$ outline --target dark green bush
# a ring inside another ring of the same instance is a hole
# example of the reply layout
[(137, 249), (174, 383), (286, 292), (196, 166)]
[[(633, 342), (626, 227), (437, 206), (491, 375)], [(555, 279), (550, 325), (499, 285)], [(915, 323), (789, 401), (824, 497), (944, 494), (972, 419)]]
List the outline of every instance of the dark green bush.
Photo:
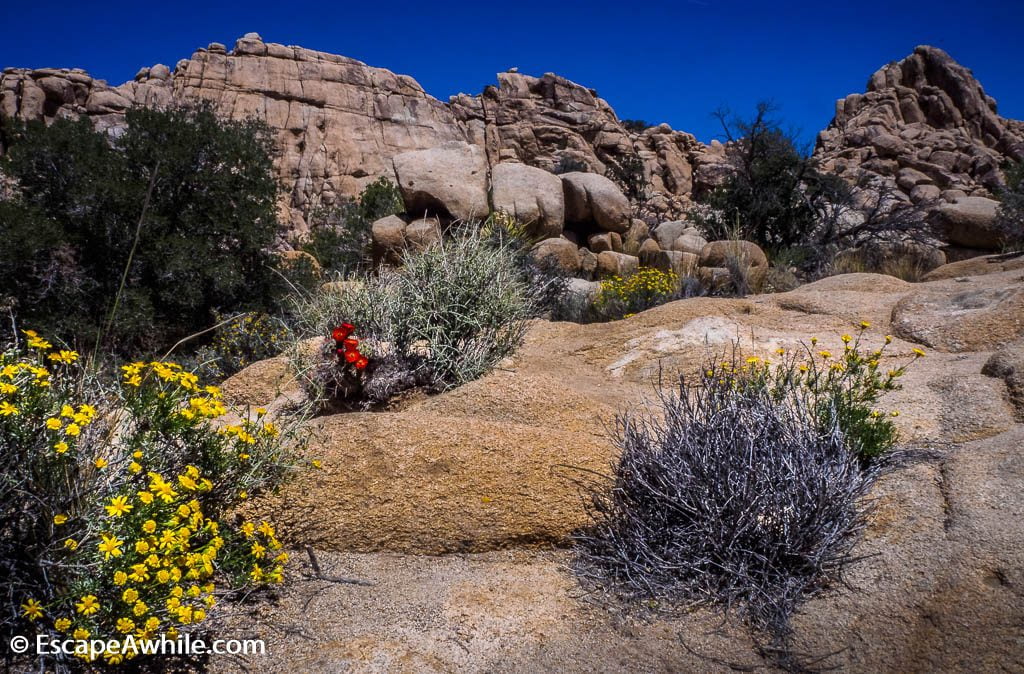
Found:
[(309, 216), (310, 236), (301, 249), (314, 256), (325, 270), (346, 274), (354, 271), (369, 261), (371, 241), (371, 227), (373, 222), (386, 216), (403, 212), (404, 205), (397, 187), (386, 178), (382, 177), (368, 185), (357, 198), (332, 207), (315, 209)]
[(754, 119), (731, 119), (724, 110), (716, 113), (723, 126), (727, 141), (727, 158), (733, 172), (724, 185), (703, 196), (701, 201), (711, 208), (696, 212), (699, 224), (712, 239), (725, 239), (737, 237), (755, 242), (768, 249), (782, 248), (804, 244), (817, 227), (820, 212), (826, 208), (826, 202), (849, 203), (849, 189), (839, 177), (819, 173), (813, 159), (799, 148), (793, 135), (786, 133), (770, 115), (773, 109), (770, 104), (760, 103)]
[(997, 225), (1002, 232), (1007, 245), (1014, 248), (1018, 248), (1024, 245), (1024, 161), (1018, 161), (1007, 166), (1005, 170), (1007, 185), (998, 195), (1001, 201), (998, 211)]
[(88, 121), (58, 120), (48, 126), (36, 122), (8, 127), (4, 143), (9, 147), (0, 169), (15, 186), (0, 204), (0, 277), (12, 280), (0, 290), (19, 320), (87, 350), (102, 339), (104, 349), (150, 353), (210, 325), (214, 309), (265, 308), (271, 303), (277, 281), (268, 249), (276, 234), (275, 202), (277, 186), (272, 167), (270, 135), (266, 126), (254, 121), (239, 122), (220, 120), (208, 106), (162, 110), (134, 109), (127, 112), (123, 134), (113, 137), (93, 131)]

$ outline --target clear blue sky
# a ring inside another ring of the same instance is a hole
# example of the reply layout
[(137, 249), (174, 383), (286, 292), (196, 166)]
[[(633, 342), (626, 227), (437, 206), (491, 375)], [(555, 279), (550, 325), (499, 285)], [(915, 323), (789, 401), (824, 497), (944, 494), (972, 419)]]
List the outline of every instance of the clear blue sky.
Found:
[(680, 0), (676, 2), (569, 2), (524, 0), (460, 2), (239, 2), (235, 3), (71, 2), (4, 0), (0, 9), (0, 67), (80, 67), (115, 84), (130, 79), (139, 67), (160, 62), (171, 65), (214, 40), (231, 46), (244, 32), (257, 31), (267, 40), (338, 53), (415, 77), (429, 93), (443, 100), (455, 92), (478, 93), (501, 71), (513, 65), (530, 74), (554, 72), (597, 90), (622, 117), (668, 123), (707, 142), (719, 132), (709, 113), (722, 105), (746, 113), (761, 99), (772, 98), (781, 108), (780, 115), (808, 141), (831, 120), (835, 98), (863, 90), (870, 74), (883, 64), (904, 57), (918, 44), (938, 45), (974, 72), (1005, 116), (1024, 119), (1024, 3), (1020, 0), (956, 2), (903, 0), (817, 3)]

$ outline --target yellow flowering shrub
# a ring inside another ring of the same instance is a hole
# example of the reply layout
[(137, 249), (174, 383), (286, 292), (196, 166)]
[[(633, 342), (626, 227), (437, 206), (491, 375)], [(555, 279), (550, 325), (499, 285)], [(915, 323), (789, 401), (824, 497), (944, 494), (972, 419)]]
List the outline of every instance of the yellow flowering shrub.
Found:
[(675, 299), (680, 287), (680, 279), (674, 272), (648, 268), (642, 268), (633, 275), (626, 277), (616, 276), (602, 281), (592, 309), (604, 320), (615, 320), (624, 318)]
[[(123, 639), (130, 635), (143, 639), (197, 628), (224, 594), (235, 588), (281, 582), (287, 558), (271, 524), (264, 522), (225, 523), (222, 518), (245, 497), (278, 486), (292, 466), (299, 418), (280, 427), (261, 410), (239, 413), (237, 423), (219, 426), (212, 421), (229, 411), (216, 387), (203, 385), (194, 374), (171, 362), (135, 362), (122, 367), (119, 386), (105, 389), (80, 366), (76, 352), (56, 349), (32, 331), (26, 331), (27, 345), (0, 353), (0, 455), (6, 464), (0, 482), (0, 596), (13, 605), (3, 607), (0, 629), (4, 634), (25, 633), (27, 627), (77, 638)], [(120, 662), (121, 655), (110, 655), (110, 663)]]
[[(888, 368), (882, 365), (886, 349), (892, 342), (892, 336), (886, 336), (882, 344), (873, 349), (862, 345), (863, 335), (870, 325), (867, 321), (859, 323), (856, 335), (842, 334), (843, 351), (836, 353), (819, 347), (817, 338), (812, 337), (801, 349), (790, 351), (780, 348), (776, 353), (777, 359), (750, 356), (738, 362), (735, 358), (709, 367), (703, 374), (704, 381), (725, 381), (737, 387), (751, 386), (768, 388), (776, 399), (798, 398), (815, 417), (819, 427), (825, 430), (836, 424), (844, 434), (847, 442), (865, 464), (880, 457), (897, 443), (898, 435), (893, 419), (899, 415), (898, 410), (884, 411), (876, 406), (884, 393), (901, 388), (899, 380), (905, 373), (909, 362)], [(916, 348), (912, 350), (914, 360), (925, 355), (923, 350)]]

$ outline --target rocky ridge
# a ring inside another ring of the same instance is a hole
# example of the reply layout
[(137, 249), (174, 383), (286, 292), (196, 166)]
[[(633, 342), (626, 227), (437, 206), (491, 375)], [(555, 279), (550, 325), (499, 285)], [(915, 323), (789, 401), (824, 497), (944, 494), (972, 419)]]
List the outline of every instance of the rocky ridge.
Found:
[(834, 171), (853, 183), (866, 173), (894, 185), (898, 199), (931, 206), (947, 240), (955, 246), (969, 249), (990, 250), (998, 248), (998, 236), (983, 225), (994, 217), (995, 203), (991, 198), (1004, 182), (1001, 166), (1007, 159), (1024, 160), (1024, 122), (999, 117), (995, 100), (987, 95), (972, 73), (939, 48), (919, 45), (909, 57), (882, 67), (870, 77), (865, 94), (855, 93), (837, 101), (834, 120), (818, 136), (815, 153), (825, 171)]
[[(647, 229), (682, 219), (692, 196), (720, 184), (729, 172), (724, 146), (717, 142), (706, 145), (664, 123), (638, 132), (626, 128), (609, 104), (593, 90), (550, 73), (535, 77), (512, 71), (502, 73), (479, 95), (458, 94), (445, 103), (429, 96), (414, 79), (343, 56), (263, 41), (258, 34), (248, 33), (230, 48), (214, 42), (170, 68), (160, 64), (141, 69), (133, 80), (115, 87), (78, 69), (5, 69), (0, 77), (0, 114), (13, 118), (49, 120), (87, 115), (99, 129), (116, 133), (128, 108), (210, 100), (222, 114), (239, 120), (253, 115), (266, 121), (277, 135), (277, 170), (285, 188), (279, 211), (288, 234), (303, 233), (309, 212), (355, 194), (378, 176), (396, 177), (395, 156), (462, 143), (480, 149), (459, 151), (474, 158), (471, 170), (483, 178), (488, 200), (472, 204), (474, 214), (498, 204), (544, 216), (538, 227), (542, 235), (557, 236), (556, 216), (544, 204), (500, 191), (499, 183), (520, 190), (553, 190), (543, 180), (519, 170), (501, 169), (498, 182), (491, 181), (495, 168), (509, 163), (551, 171), (582, 170), (599, 176), (639, 167), (649, 185), (647, 198), (633, 210)], [(899, 198), (928, 206), (944, 229), (944, 240), (956, 248), (951, 260), (998, 248), (997, 235), (990, 226), (996, 208), (991, 194), (1002, 182), (1001, 163), (1024, 157), (1024, 122), (1002, 118), (971, 72), (938, 48), (922, 46), (907, 58), (883, 67), (870, 78), (866, 92), (839, 99), (834, 120), (820, 133), (815, 152), (823, 167), (854, 182), (866, 174), (892, 183)], [(578, 231), (574, 244), (590, 247), (589, 237), (609, 228)], [(642, 228), (631, 232), (633, 256), (650, 232)], [(687, 252), (659, 244), (661, 252)], [(611, 228), (626, 239), (628, 228)], [(589, 251), (598, 256), (608, 241)], [(428, 204), (412, 199), (417, 208)]]
[(511, 160), (550, 170), (565, 158), (600, 174), (627, 155), (640, 157), (653, 188), (652, 212), (679, 216), (694, 183), (694, 166), (706, 148), (692, 136), (661, 125), (638, 134), (627, 132), (609, 105), (593, 91), (550, 73), (538, 78), (511, 72), (498, 74), (499, 85), (488, 87), (481, 96), (456, 95), (447, 104), (428, 95), (414, 79), (346, 57), (298, 47), (264, 42), (256, 33), (248, 33), (230, 49), (214, 42), (171, 68), (160, 64), (140, 70), (133, 81), (115, 87), (78, 69), (5, 69), (0, 77), (0, 114), (24, 120), (88, 116), (98, 129), (115, 131), (131, 105), (158, 106), (176, 102), (210, 101), (226, 116), (239, 120), (253, 115), (267, 122), (277, 134), (277, 170), (287, 190), (280, 209), (284, 223), (297, 233), (305, 229), (305, 216), (313, 209), (356, 194), (368, 183), (380, 176), (394, 177), (391, 159), (402, 152), (431, 149), (456, 140), (484, 147), (488, 166)]

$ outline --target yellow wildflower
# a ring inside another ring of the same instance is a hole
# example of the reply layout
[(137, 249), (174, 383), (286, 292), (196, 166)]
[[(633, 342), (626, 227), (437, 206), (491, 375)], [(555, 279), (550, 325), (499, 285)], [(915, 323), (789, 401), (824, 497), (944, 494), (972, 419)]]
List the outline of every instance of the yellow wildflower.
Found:
[(78, 613), (85, 615), (91, 615), (99, 611), (100, 605), (96, 596), (90, 594), (82, 597), (79, 603), (76, 604), (76, 609)]
[(98, 545), (100, 552), (104, 553), (104, 558), (108, 560), (112, 557), (117, 557), (122, 555), (121, 545), (123, 545), (123, 541), (113, 536), (102, 534), (101, 536), (102, 540)]
[(25, 603), (21, 604), (22, 614), (25, 617), (30, 621), (34, 621), (43, 616), (42, 605), (33, 598), (29, 598)]
[(127, 497), (123, 496), (119, 496), (112, 498), (109, 505), (104, 506), (109, 516), (114, 517), (118, 517), (132, 510), (134, 506), (128, 503)]

